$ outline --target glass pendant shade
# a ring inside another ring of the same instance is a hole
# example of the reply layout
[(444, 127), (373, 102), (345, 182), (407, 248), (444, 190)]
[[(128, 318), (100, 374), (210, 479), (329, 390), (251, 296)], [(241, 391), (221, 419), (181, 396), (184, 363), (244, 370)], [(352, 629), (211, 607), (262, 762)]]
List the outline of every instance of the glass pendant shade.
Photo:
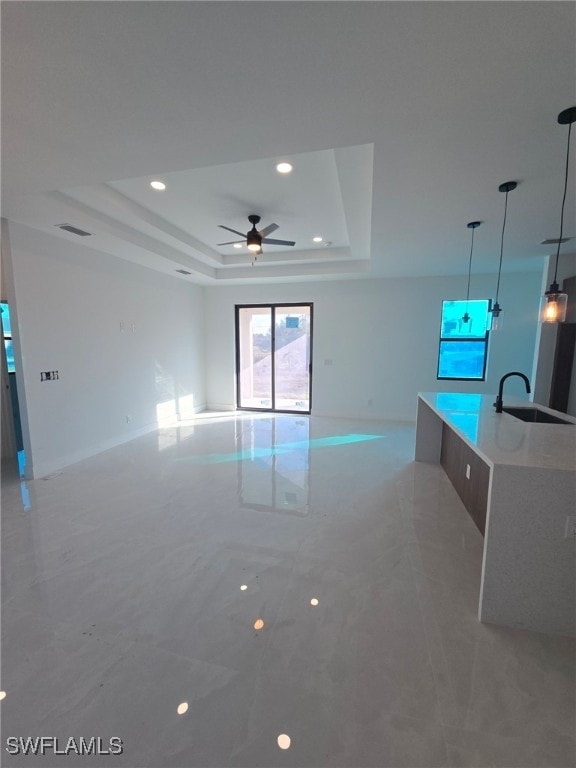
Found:
[(492, 316), (491, 325), (491, 332), (502, 331), (504, 319), (503, 315), (503, 311), (498, 303), (499, 302), (495, 302), (492, 308), (491, 312)]
[(544, 323), (556, 323), (565, 322), (568, 298), (567, 294), (561, 292), (557, 283), (553, 283), (541, 299), (540, 310), (540, 320)]

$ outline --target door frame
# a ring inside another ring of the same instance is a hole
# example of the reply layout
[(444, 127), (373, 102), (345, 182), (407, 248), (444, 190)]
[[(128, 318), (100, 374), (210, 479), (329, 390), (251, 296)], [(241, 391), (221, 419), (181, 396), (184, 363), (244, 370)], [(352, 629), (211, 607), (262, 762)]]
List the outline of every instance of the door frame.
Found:
[[(284, 413), (306, 415), (310, 415), (312, 406), (313, 334), (313, 302), (277, 302), (273, 303), (235, 304), (235, 363), (236, 385), (236, 409), (241, 410), (274, 413)], [(309, 329), (308, 391), (308, 410), (296, 410), (278, 409), (274, 407), (268, 408), (262, 408), (241, 406), (240, 363), (240, 324), (239, 317), (241, 309), (271, 308), (271, 369), (272, 403), (275, 407), (275, 325), (276, 309), (286, 307), (308, 307), (310, 312)]]

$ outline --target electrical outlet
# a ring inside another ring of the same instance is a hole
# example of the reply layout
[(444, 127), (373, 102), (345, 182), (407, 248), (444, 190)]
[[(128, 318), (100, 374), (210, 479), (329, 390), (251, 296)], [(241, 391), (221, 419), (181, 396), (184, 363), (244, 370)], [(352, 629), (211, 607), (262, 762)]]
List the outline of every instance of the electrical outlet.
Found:
[(467, 464), (466, 467), (466, 478), (469, 479), (470, 479), (471, 473), (471, 468), (469, 464)]
[(576, 516), (567, 516), (566, 521), (565, 528), (565, 532), (564, 539), (576, 538)]
[(40, 373), (40, 378), (41, 382), (59, 380), (59, 371), (45, 371)]

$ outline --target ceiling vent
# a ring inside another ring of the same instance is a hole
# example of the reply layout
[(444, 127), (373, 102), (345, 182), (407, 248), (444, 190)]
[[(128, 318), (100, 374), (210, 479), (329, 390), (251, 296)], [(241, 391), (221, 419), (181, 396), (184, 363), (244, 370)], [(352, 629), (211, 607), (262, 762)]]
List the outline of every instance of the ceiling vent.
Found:
[(561, 238), (554, 238), (546, 239), (539, 244), (543, 245), (548, 245), (559, 244), (567, 242), (574, 238), (568, 237), (565, 237)]
[(59, 225), (54, 225), (63, 230), (82, 237), (89, 236), (93, 234), (86, 231), (80, 229), (69, 224), (63, 224)]
[(188, 275), (192, 274), (192, 273), (183, 269), (177, 269), (176, 272), (186, 275)]

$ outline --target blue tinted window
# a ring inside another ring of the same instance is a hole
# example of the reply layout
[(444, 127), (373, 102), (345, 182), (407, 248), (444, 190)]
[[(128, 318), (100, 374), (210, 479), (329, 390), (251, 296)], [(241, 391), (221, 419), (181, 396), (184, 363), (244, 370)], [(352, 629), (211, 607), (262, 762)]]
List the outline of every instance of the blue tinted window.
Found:
[(0, 307), (2, 319), (2, 326), (7, 362), (7, 368), (9, 373), (14, 373), (15, 371), (13, 348), (10, 317), (8, 304), (0, 301)]
[[(467, 301), (443, 301), (441, 338), (484, 338), (488, 329), (489, 300), (471, 300)], [(466, 313), (469, 315), (467, 322), (463, 319)]]
[(10, 317), (8, 303), (0, 302), (0, 308), (2, 315), (2, 325), (4, 336), (11, 338), (12, 334), (11, 329)]
[(475, 379), (482, 380), (484, 376), (484, 363), (486, 343), (482, 342), (440, 341), (440, 349), (438, 378), (465, 379)]
[(443, 301), (437, 379), (484, 380), (487, 355), (490, 301), (486, 300)]
[(4, 341), (6, 353), (8, 373), (14, 373), (15, 369), (13, 349), (13, 344), (12, 340), (5, 339)]

